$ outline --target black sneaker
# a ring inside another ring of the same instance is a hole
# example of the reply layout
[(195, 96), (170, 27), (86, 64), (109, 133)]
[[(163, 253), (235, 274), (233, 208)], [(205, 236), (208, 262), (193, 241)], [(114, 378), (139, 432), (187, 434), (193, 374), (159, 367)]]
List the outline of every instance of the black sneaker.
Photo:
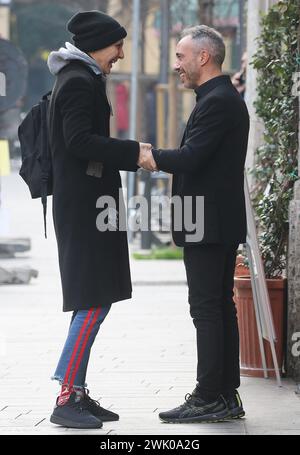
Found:
[(88, 390), (86, 390), (83, 399), (85, 404), (90, 413), (94, 415), (94, 416), (102, 421), (102, 422), (117, 421), (119, 420), (119, 415), (100, 406), (100, 403), (97, 401), (92, 399), (88, 394)]
[(169, 411), (159, 413), (159, 417), (163, 422), (172, 423), (189, 423), (212, 422), (217, 422), (222, 421), (231, 416), (230, 415), (227, 405), (223, 397), (221, 396), (216, 400), (212, 402), (207, 402), (193, 394), (187, 394), (185, 397), (185, 403), (178, 407)]
[(237, 390), (235, 390), (233, 394), (229, 396), (224, 396), (224, 398), (226, 402), (230, 412), (230, 418), (235, 419), (241, 418), (245, 416), (245, 412), (243, 408), (242, 402), (239, 394)]
[(91, 429), (97, 429), (102, 427), (102, 421), (97, 418), (88, 410), (83, 397), (78, 396), (74, 391), (70, 396), (68, 400), (64, 405), (58, 405), (57, 403), (50, 418), (50, 422), (56, 424), (66, 427), (70, 428)]

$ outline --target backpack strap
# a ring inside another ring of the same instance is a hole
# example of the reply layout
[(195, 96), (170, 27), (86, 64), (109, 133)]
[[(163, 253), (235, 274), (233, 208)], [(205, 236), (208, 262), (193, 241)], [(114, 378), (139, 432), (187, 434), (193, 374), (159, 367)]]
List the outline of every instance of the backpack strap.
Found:
[[(41, 200), (43, 207), (44, 226), (44, 231), (45, 239), (47, 239), (47, 223), (46, 219), (47, 211), (47, 182), (44, 184), (43, 182), (42, 189), (42, 193)], [(46, 187), (46, 192), (45, 190)]]

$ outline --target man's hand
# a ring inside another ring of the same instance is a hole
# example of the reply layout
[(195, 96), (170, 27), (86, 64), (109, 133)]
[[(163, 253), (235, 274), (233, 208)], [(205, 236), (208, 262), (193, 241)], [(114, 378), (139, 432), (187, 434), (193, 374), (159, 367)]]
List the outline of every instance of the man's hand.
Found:
[(137, 164), (144, 169), (152, 172), (154, 171), (158, 171), (157, 166), (152, 154), (152, 145), (148, 143), (140, 143), (140, 149), (139, 158)]

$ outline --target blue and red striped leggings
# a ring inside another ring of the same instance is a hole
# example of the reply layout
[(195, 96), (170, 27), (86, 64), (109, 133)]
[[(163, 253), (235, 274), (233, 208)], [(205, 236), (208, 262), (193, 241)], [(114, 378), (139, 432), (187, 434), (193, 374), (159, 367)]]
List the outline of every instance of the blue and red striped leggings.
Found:
[(68, 385), (69, 388), (80, 389), (86, 387), (86, 375), (90, 354), (91, 348), (101, 325), (110, 310), (111, 305), (99, 307), (88, 310), (79, 310), (74, 312), (72, 318), (67, 338), (58, 364), (54, 376), (51, 378), (57, 380), (63, 385)]

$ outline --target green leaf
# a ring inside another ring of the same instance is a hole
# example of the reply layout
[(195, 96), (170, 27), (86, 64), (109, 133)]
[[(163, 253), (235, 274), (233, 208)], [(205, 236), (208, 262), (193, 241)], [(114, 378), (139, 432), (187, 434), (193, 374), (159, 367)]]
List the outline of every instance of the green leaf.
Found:
[(293, 186), (298, 177), (298, 151), (299, 99), (291, 96), (293, 83), (293, 75), (298, 69), (297, 64), (300, 65), (300, 56), (298, 51), (299, 5), (299, 0), (280, 1), (268, 10), (268, 14), (262, 15), (261, 26), (261, 33), (257, 40), (258, 48), (251, 62), (258, 72), (257, 83), (257, 98), (254, 104), (257, 113), (264, 125), (264, 142), (257, 150), (256, 154), (255, 167), (252, 172), (256, 180), (255, 190), (251, 195), (258, 225), (260, 247), (264, 258), (265, 270), (268, 277), (279, 276), (286, 267), (287, 258), (288, 224), (289, 205), (293, 195)]

